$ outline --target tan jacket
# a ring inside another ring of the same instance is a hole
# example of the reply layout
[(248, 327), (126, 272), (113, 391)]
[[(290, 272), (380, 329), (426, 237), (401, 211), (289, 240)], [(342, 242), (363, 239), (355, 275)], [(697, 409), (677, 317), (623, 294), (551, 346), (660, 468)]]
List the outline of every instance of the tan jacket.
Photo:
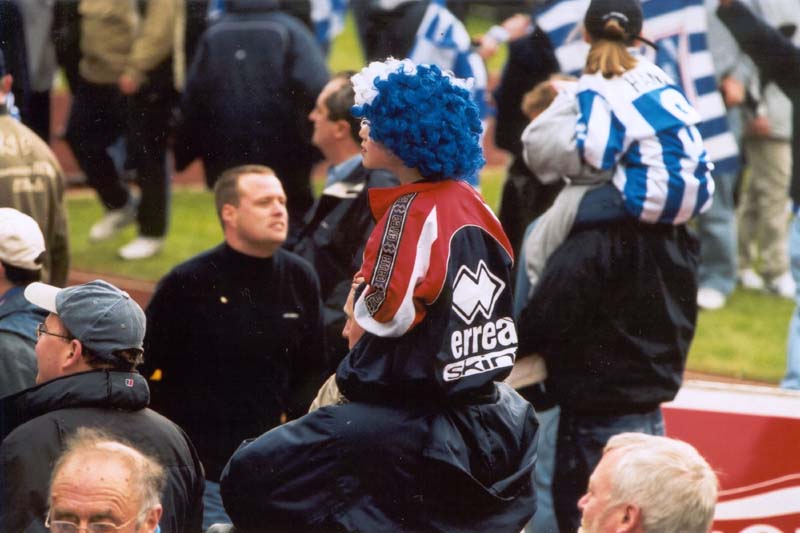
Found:
[(81, 0), (78, 8), (81, 16), (81, 40), (80, 44), (82, 56), (79, 66), (80, 74), (90, 82), (98, 84), (116, 84), (126, 66), (137, 34), (140, 21), (134, 0)]
[(49, 147), (29, 129), (9, 115), (4, 104), (0, 104), (0, 206), (11, 207), (29, 215), (39, 224), (45, 239), (46, 255), (42, 280), (62, 287), (66, 283), (69, 265), (68, 229), (64, 204), (64, 177), (62, 169)]
[(184, 35), (185, 31), (185, 0), (148, 0), (144, 18), (140, 17), (134, 0), (81, 0), (79, 8), (81, 16), (81, 48), (83, 55), (80, 65), (81, 75), (92, 83), (115, 84), (123, 72), (141, 84), (147, 80), (147, 73), (156, 67), (169, 56), (173, 56), (173, 72), (176, 89), (182, 89), (185, 77)]
[(163, 60), (172, 55), (173, 59), (173, 76), (175, 88), (180, 91), (184, 85), (185, 75), (185, 56), (184, 52), (185, 18), (185, 0), (148, 0), (147, 9), (124, 72), (139, 83), (145, 82), (147, 73), (159, 65)]

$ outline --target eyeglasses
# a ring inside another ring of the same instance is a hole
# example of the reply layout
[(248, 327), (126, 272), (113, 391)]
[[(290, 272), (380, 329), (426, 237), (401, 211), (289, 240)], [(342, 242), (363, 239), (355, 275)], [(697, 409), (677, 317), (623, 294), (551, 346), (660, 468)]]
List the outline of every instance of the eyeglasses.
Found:
[(73, 522), (57, 520), (50, 522), (50, 515), (49, 511), (45, 521), (45, 527), (56, 533), (77, 533), (84, 530), (90, 533), (114, 533), (130, 524), (141, 515), (136, 515), (124, 523), (118, 526), (109, 522), (95, 522), (87, 524), (84, 528)]
[(36, 332), (37, 340), (43, 335), (49, 335), (67, 340), (72, 340), (73, 337), (58, 334), (50, 332), (46, 329), (44, 322), (37, 324)]

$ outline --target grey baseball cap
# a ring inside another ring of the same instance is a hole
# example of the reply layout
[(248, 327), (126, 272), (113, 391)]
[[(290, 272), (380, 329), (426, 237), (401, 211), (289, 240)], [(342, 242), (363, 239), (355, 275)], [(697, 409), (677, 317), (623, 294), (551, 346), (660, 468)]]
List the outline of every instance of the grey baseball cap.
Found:
[(143, 349), (146, 321), (144, 313), (139, 305), (125, 292), (102, 280), (96, 280), (85, 284), (62, 288), (38, 282), (29, 284), (24, 291), (25, 298), (32, 303), (58, 316), (72, 335), (98, 357), (114, 361), (113, 351), (132, 349)]

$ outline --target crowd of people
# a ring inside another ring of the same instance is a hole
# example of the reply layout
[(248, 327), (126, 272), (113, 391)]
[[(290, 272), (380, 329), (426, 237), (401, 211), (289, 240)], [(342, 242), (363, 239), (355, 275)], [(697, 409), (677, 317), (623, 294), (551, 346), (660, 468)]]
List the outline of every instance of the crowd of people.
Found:
[[(0, 531), (403, 531), (710, 531), (719, 486), (714, 471), (691, 445), (666, 437), (661, 407), (678, 393), (700, 308), (720, 308), (736, 283), (794, 298), (800, 223), (791, 225), (791, 274), (786, 247), (788, 191), (796, 204), (800, 150), (786, 119), (800, 84), (793, 14), (769, 0), (720, 0), (709, 8), (709, 41), (721, 29), (742, 54), (717, 80), (732, 123), (742, 112), (745, 180), (740, 193), (738, 259), (733, 201), (737, 171), (718, 162), (702, 136), (703, 110), (640, 48), (650, 45), (640, 0), (591, 0), (581, 20), (588, 51), (580, 77), (561, 76), (555, 48), (535, 18), (520, 13), (498, 24), (463, 54), (455, 35), (463, 30), (441, 0), (353, 0), (356, 24), (369, 63), (359, 71), (328, 74), (319, 16), (348, 6), (335, 0), (281, 1), (85, 0), (42, 4), (31, 23), (34, 0), (10, 0), (0, 29), (0, 349)], [(101, 241), (136, 222), (139, 236), (118, 251), (123, 261), (147, 258), (163, 249), (169, 221), (169, 145), (179, 169), (201, 159), (224, 242), (171, 268), (143, 310), (126, 292), (102, 279), (65, 288), (69, 264), (63, 171), (49, 147), (42, 106), (50, 89), (33, 76), (61, 64), (74, 97), (64, 137), (106, 211), (87, 236)], [(483, 160), (485, 92), (441, 60), (447, 49), (461, 68), (507, 42), (510, 56), (496, 91), (498, 145), (512, 155), (498, 218), (475, 187)], [(800, 310), (792, 319), (786, 388), (800, 388)], [(311, 168), (324, 159), (328, 165), (322, 194), (313, 198)], [(35, 38), (45, 23), (53, 28), (52, 59)]]

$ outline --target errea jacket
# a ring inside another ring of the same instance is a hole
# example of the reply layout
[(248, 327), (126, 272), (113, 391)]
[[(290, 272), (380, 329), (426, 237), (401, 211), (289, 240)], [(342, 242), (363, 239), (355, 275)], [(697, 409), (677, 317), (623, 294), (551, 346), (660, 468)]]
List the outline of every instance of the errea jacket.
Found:
[(388, 189), (370, 191), (370, 205), (378, 222), (366, 245), (363, 264), (358, 276), (364, 276), (366, 286), (355, 304), (355, 319), (367, 332), (338, 367), (337, 378), (338, 387), (348, 399), (375, 402), (422, 402), (442, 400), (456, 401), (491, 393), (494, 383), (507, 377), (514, 362), (517, 344), (517, 333), (512, 317), (512, 300), (509, 274), (513, 258), (510, 244), (494, 214), (475, 190), (465, 183), (454, 180), (419, 182)]

